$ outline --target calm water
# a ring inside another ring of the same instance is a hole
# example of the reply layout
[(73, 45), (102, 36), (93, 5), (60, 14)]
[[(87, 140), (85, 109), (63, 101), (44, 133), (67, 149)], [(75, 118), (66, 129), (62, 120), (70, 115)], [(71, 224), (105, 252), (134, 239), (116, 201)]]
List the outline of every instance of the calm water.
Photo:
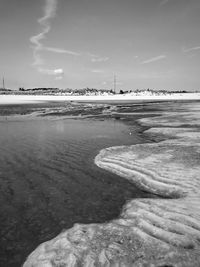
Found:
[[(0, 122), (0, 230), (0, 267), (20, 266), (31, 251), (39, 244), (54, 237), (64, 229), (72, 227), (74, 223), (104, 222), (117, 217), (123, 204), (129, 199), (134, 197), (147, 196), (147, 194), (137, 189), (127, 181), (103, 170), (94, 165), (94, 158), (100, 149), (114, 145), (131, 144), (145, 141), (139, 133), (140, 130), (137, 125), (127, 126), (119, 121), (109, 119), (104, 121), (98, 120), (50, 120), (42, 119), (34, 121), (8, 121)], [(131, 129), (132, 135), (129, 134)]]

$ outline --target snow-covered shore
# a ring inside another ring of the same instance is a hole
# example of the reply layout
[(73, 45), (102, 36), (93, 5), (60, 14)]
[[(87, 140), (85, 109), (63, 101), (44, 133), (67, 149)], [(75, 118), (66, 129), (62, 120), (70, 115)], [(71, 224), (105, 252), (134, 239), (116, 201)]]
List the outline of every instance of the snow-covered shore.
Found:
[(104, 149), (95, 157), (95, 163), (100, 167), (124, 177), (144, 190), (154, 193), (161, 197), (168, 197), (165, 199), (136, 199), (128, 201), (124, 207), (119, 218), (110, 222), (102, 224), (76, 225), (72, 228), (62, 233), (52, 240), (42, 244), (28, 257), (24, 267), (81, 266), (133, 266), (137, 267), (152, 266), (167, 266), (194, 267), (199, 266), (200, 258), (200, 185), (199, 181), (200, 167), (199, 161), (200, 157), (200, 108), (199, 103), (180, 103), (177, 108), (173, 105), (171, 110), (163, 110), (161, 116), (141, 119), (139, 123), (153, 127), (145, 132), (149, 135), (156, 135), (161, 134), (171, 138), (157, 143), (141, 144), (130, 146), (122, 146)]
[(200, 93), (182, 93), (178, 94), (178, 93), (162, 95), (140, 94), (129, 93), (131, 94), (124, 94), (108, 95), (86, 96), (88, 95), (79, 96), (75, 95), (73, 96), (45, 95), (0, 95), (0, 104), (24, 104), (41, 102), (50, 101), (130, 101), (151, 100), (200, 100)]

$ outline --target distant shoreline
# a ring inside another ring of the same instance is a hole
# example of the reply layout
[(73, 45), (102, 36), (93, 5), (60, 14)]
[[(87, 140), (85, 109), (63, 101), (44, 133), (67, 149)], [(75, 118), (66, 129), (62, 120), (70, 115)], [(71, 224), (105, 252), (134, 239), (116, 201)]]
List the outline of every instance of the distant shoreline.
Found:
[(9, 104), (27, 104), (44, 102), (49, 101), (83, 101), (140, 101), (145, 100), (149, 101), (154, 100), (162, 101), (169, 100), (200, 100), (200, 93), (173, 93), (175, 94), (161, 95), (145, 95), (123, 94), (109, 95), (89, 96), (85, 95), (77, 96), (68, 96), (46, 95), (0, 95), (0, 105)]

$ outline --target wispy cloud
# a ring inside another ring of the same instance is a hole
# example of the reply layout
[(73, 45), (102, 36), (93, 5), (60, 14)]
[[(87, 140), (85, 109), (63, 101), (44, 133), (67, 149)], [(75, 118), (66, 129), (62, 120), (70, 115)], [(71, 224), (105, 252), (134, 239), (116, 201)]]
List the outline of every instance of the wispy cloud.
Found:
[(46, 47), (42, 48), (47, 51), (56, 53), (67, 54), (75, 56), (79, 56), (82, 54), (73, 51), (60, 48)]
[(44, 13), (43, 17), (42, 17), (37, 20), (38, 22), (42, 27), (42, 31), (38, 34), (30, 37), (30, 41), (33, 45), (33, 49), (34, 61), (33, 65), (37, 66), (42, 64), (44, 63), (39, 53), (40, 51), (44, 49), (44, 47), (42, 43), (40, 42), (44, 39), (45, 39), (46, 34), (51, 30), (50, 21), (51, 18), (55, 17), (57, 5), (57, 0), (45, 0)]
[(91, 72), (96, 73), (103, 73), (104, 71), (105, 70), (98, 69), (95, 69), (91, 70)]
[(142, 64), (146, 64), (158, 61), (163, 59), (166, 58), (166, 55), (160, 55), (146, 60), (144, 61), (140, 63)]
[(183, 52), (187, 53), (188, 52), (199, 50), (200, 50), (200, 46), (194, 46), (196, 47), (186, 48), (188, 49), (184, 48), (183, 47)]
[(94, 63), (97, 62), (105, 62), (109, 60), (109, 57), (105, 56), (102, 56), (88, 52), (85, 54), (85, 55), (89, 57), (92, 63), (93, 61)]
[(55, 69), (51, 70), (53, 69), (48, 69), (40, 67), (38, 67), (38, 71), (41, 73), (49, 75), (62, 76), (64, 75), (64, 72), (62, 68), (58, 69)]
[(44, 11), (44, 13), (42, 17), (37, 20), (37, 22), (41, 25), (42, 29), (40, 33), (36, 35), (30, 37), (30, 41), (32, 44), (33, 53), (33, 57), (34, 61), (32, 65), (36, 67), (37, 70), (41, 73), (50, 75), (54, 75), (60, 79), (63, 77), (64, 72), (61, 68), (55, 69), (48, 69), (44, 67), (45, 62), (41, 55), (42, 50), (43, 51), (47, 51), (55, 53), (59, 53), (62, 54), (62, 53), (71, 55), (75, 56), (79, 56), (80, 54), (76, 52), (59, 48), (44, 46), (42, 42), (46, 37), (46, 35), (50, 32), (51, 28), (51, 19), (55, 17), (56, 15), (57, 6), (58, 0), (45, 0)]
[(169, 1), (170, 0), (162, 0), (159, 5), (159, 6), (163, 6), (167, 4)]
[(54, 79), (57, 80), (62, 80), (64, 78), (62, 76), (58, 76)]
[(109, 57), (105, 57), (95, 56), (96, 57), (92, 57), (91, 61), (94, 62), (105, 62), (109, 60)]

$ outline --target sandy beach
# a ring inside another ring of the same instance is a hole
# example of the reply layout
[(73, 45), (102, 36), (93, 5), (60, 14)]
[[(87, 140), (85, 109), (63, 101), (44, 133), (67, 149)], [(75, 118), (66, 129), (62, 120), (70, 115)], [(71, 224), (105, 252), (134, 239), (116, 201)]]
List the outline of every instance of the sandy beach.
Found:
[(144, 95), (126, 94), (122, 94), (99, 96), (63, 96), (43, 95), (39, 96), (29, 95), (0, 95), (0, 105), (7, 104), (26, 104), (43, 102), (50, 101), (104, 101), (140, 101), (145, 100), (143, 101), (162, 100), (196, 100), (200, 99), (200, 93), (184, 93), (186, 94), (181, 93), (183, 94), (159, 95)]
[(95, 224), (85, 225), (77, 224), (72, 228), (62, 233), (55, 238), (39, 246), (28, 258), (23, 267), (60, 266), (61, 262), (65, 266), (110, 266), (185, 266), (196, 267), (200, 263), (200, 210), (199, 206), (200, 198), (199, 168), (200, 148), (200, 114), (199, 101), (176, 104), (171, 103), (167, 109), (163, 106), (160, 116), (148, 117), (139, 120), (138, 123), (150, 127), (145, 133), (151, 138), (156, 140), (157, 136), (162, 136), (162, 141), (154, 143), (113, 147), (101, 150), (95, 159), (96, 165), (104, 169), (119, 175), (146, 191), (166, 198), (164, 199), (138, 199), (128, 201), (123, 208), (118, 219), (102, 224)]

